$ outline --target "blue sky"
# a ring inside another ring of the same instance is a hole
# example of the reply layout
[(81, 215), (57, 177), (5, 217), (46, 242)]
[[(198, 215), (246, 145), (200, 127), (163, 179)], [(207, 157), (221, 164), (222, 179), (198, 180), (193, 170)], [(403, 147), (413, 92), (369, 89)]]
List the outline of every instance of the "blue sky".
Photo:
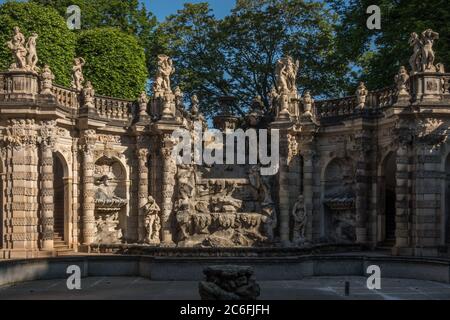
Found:
[(182, 8), (184, 3), (196, 3), (205, 2), (209, 3), (214, 12), (217, 17), (221, 18), (228, 14), (235, 4), (235, 0), (145, 0), (142, 1), (151, 12), (161, 21), (167, 16), (174, 13), (178, 10)]
[[(156, 16), (159, 21), (163, 21), (167, 15), (176, 13), (179, 9), (183, 8), (183, 3), (196, 3), (205, 2), (209, 3), (214, 12), (217, 17), (221, 18), (228, 14), (235, 4), (235, 0), (141, 0), (152, 13)], [(7, 2), (4, 0), (0, 0), (0, 4)]]

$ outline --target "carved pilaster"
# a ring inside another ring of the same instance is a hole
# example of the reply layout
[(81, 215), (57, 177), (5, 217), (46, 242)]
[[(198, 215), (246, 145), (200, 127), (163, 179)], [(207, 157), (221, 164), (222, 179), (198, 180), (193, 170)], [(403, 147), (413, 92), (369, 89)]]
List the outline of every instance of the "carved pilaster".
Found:
[(171, 223), (171, 219), (173, 207), (174, 197), (175, 180), (175, 176), (177, 168), (176, 164), (175, 159), (172, 155), (172, 151), (174, 142), (171, 138), (171, 134), (165, 134), (163, 140), (162, 156), (163, 158), (163, 173), (162, 196), (162, 214), (161, 221), (162, 231), (161, 229), (162, 244), (169, 245), (173, 243), (172, 234)]
[(137, 150), (138, 164), (139, 179), (138, 190), (138, 203), (139, 207), (138, 220), (138, 238), (139, 242), (144, 242), (146, 237), (145, 222), (144, 210), (143, 209), (147, 202), (148, 194), (148, 166), (147, 162), (149, 153), (148, 149), (138, 146)]
[(41, 248), (44, 250), (53, 250), (54, 230), (54, 187), (53, 183), (54, 179), (53, 170), (54, 163), (53, 162), (53, 151), (56, 138), (55, 122), (53, 121), (43, 123), (41, 130), (41, 178), (41, 199), (40, 197), (41, 211), (40, 215), (41, 223)]

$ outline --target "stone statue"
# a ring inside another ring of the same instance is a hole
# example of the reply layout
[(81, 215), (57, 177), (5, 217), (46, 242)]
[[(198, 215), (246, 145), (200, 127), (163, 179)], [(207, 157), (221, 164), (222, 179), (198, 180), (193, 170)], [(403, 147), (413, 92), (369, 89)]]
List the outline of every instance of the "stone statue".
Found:
[(314, 103), (314, 99), (312, 99), (311, 95), (309, 90), (307, 91), (306, 91), (302, 100), (303, 108), (304, 109), (303, 116), (306, 117), (312, 117), (312, 107)]
[(183, 99), (184, 95), (179, 86), (178, 85), (175, 89), (174, 96), (175, 94), (175, 102), (177, 107), (182, 107), (183, 105)]
[(299, 62), (298, 60), (294, 62), (293, 57), (288, 56), (278, 60), (276, 67), (276, 81), (278, 89), (278, 92), (292, 94), (296, 94), (297, 90), (296, 85), (296, 79), (299, 68)]
[(356, 92), (357, 104), (357, 108), (361, 110), (364, 109), (368, 92), (367, 88), (365, 86), (364, 82), (360, 82)]
[(401, 66), (398, 73), (395, 77), (395, 81), (397, 88), (397, 94), (400, 96), (404, 96), (408, 95), (407, 84), (409, 80), (409, 76), (407, 71), (405, 67)]
[(271, 189), (269, 181), (266, 180), (269, 179), (265, 176), (262, 176), (260, 170), (260, 165), (255, 165), (250, 169), (249, 174), (249, 180), (251, 185), (257, 192), (259, 200), (261, 200), (261, 205), (264, 206), (273, 204), (271, 193)]
[(147, 114), (147, 107), (149, 100), (146, 92), (144, 90), (139, 97), (138, 101), (139, 107), (139, 111), (141, 116), (142, 116)]
[(84, 78), (82, 69), (85, 64), (85, 60), (84, 59), (80, 57), (81, 58), (75, 58), (74, 60), (74, 64), (72, 68), (72, 88), (80, 92), (83, 88)]
[(13, 71), (14, 69), (25, 70), (27, 69), (27, 50), (25, 46), (25, 37), (21, 32), (19, 27), (14, 27), (14, 34), (12, 40), (7, 43), (8, 48), (12, 51), (15, 61), (16, 62), (10, 66)]
[(142, 208), (145, 213), (145, 218), (146, 240), (147, 243), (159, 243), (160, 237), (159, 239), (160, 234), (161, 224), (159, 215), (160, 209), (155, 200), (152, 196), (149, 196), (147, 204)]
[(28, 52), (27, 61), (27, 68), (32, 71), (36, 71), (36, 67), (38, 60), (36, 46), (36, 41), (38, 37), (39, 36), (35, 33), (31, 33), (33, 34), (28, 38), (28, 42), (27, 43), (26, 48)]
[(422, 71), (428, 71), (435, 72), (434, 59), (435, 61), (435, 54), (433, 50), (433, 45), (435, 40), (439, 39), (439, 34), (430, 29), (426, 29), (422, 34), (422, 45), (423, 43), (422, 52)]
[(157, 70), (154, 86), (154, 92), (171, 92), (171, 82), (170, 77), (175, 71), (172, 60), (168, 56), (164, 55), (158, 55)]
[(268, 96), (270, 107), (271, 112), (274, 112), (276, 109), (277, 100), (279, 96), (277, 91), (275, 87), (272, 87), (270, 92), (269, 92)]
[(55, 77), (50, 68), (48, 65), (45, 65), (43, 69), (41, 74), (42, 84), (42, 89), (41, 94), (52, 94), (52, 92), (51, 90), (53, 86), (53, 81), (55, 78)]
[(185, 164), (179, 164), (176, 176), (178, 185), (179, 207), (180, 210), (185, 210), (191, 208), (191, 199), (193, 195), (195, 188), (195, 179), (194, 170), (193, 166)]
[(419, 36), (417, 33), (413, 32), (410, 37), (409, 42), (410, 46), (413, 47), (413, 53), (409, 61), (413, 74), (419, 72), (436, 72), (436, 67), (434, 66), (435, 54), (433, 49), (433, 45), (435, 40), (439, 39), (439, 34), (430, 29), (426, 29), (428, 30), (423, 31), (419, 38)]
[(413, 32), (410, 36), (409, 43), (412, 48), (413, 46), (413, 53), (409, 60), (412, 72), (413, 73), (419, 72), (421, 69), (421, 58), (422, 46), (422, 42), (417, 33)]
[(94, 101), (95, 91), (90, 81), (87, 81), (86, 84), (85, 88), (82, 89), (84, 102), (84, 106), (90, 108), (90, 107), (94, 107)]
[(293, 242), (295, 243), (304, 242), (305, 236), (305, 230), (307, 221), (307, 217), (304, 203), (304, 199), (303, 195), (299, 195), (295, 204), (292, 211), (292, 215), (294, 224), (293, 229)]

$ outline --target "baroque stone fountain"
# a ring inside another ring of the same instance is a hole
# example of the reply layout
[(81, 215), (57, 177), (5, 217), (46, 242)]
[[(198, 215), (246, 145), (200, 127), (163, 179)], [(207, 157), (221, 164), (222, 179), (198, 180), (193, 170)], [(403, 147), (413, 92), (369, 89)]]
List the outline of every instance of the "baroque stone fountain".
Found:
[(122, 231), (119, 225), (119, 214), (122, 208), (126, 206), (127, 200), (116, 196), (109, 185), (109, 180), (112, 180), (106, 175), (104, 175), (97, 180), (98, 186), (95, 197), (96, 236), (96, 243), (116, 243), (121, 241), (122, 235)]

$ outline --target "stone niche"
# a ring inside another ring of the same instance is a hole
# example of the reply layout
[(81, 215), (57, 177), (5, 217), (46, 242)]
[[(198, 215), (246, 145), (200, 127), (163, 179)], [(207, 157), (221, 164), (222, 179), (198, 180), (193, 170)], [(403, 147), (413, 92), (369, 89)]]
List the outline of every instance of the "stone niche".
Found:
[(125, 172), (120, 162), (113, 158), (109, 158), (105, 156), (96, 161), (94, 178), (95, 188), (95, 210), (96, 232), (96, 243), (121, 243), (124, 236), (123, 230), (125, 230), (127, 213), (128, 202), (126, 198), (127, 191), (126, 186)]
[(325, 232), (329, 241), (340, 243), (352, 243), (356, 241), (356, 220), (355, 197), (354, 187), (355, 181), (355, 170), (352, 160), (348, 158), (336, 158), (330, 162), (325, 171), (324, 194)]

